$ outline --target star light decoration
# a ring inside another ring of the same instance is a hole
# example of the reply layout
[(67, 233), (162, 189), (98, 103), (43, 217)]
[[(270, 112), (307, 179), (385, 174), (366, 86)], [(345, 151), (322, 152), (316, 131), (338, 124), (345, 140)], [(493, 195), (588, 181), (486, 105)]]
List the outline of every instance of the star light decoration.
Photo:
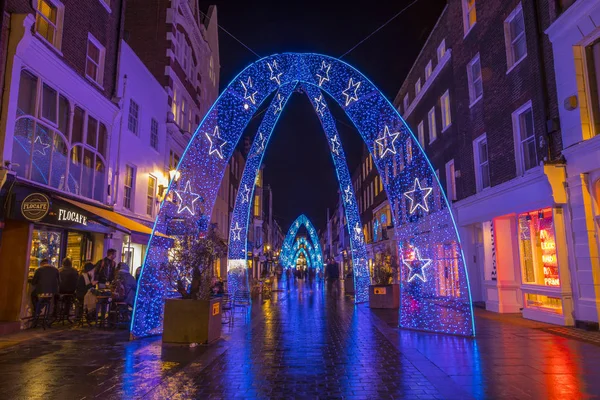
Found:
[(283, 73), (279, 71), (279, 68), (276, 60), (273, 60), (272, 64), (268, 62), (267, 61), (267, 65), (270, 71), (270, 80), (274, 80), (278, 85), (281, 85), (281, 81), (280, 78)]
[(240, 227), (239, 226), (238, 222), (236, 222), (235, 227), (231, 229), (232, 235), (232, 239), (235, 240), (241, 240), (241, 234), (242, 228)]
[(259, 155), (265, 150), (267, 142), (268, 137), (261, 132), (259, 132), (258, 143), (259, 143), (258, 147), (257, 145), (256, 154)]
[(315, 102), (315, 110), (322, 118), (324, 115), (324, 111), (327, 106), (323, 98), (323, 94), (321, 94), (318, 98), (314, 98)]
[(345, 198), (346, 203), (351, 204), (352, 202), (352, 188), (348, 185), (346, 189), (344, 190)]
[(397, 153), (394, 143), (397, 139), (401, 132), (390, 133), (388, 125), (385, 125), (383, 135), (374, 141), (379, 145), (380, 158), (383, 158), (389, 151), (392, 155)]
[[(46, 151), (50, 146), (50, 144), (43, 143), (41, 137), (38, 135), (34, 141), (34, 145), (35, 151), (45, 156), (46, 156)], [(36, 147), (41, 147), (41, 151), (39, 148), (35, 148)], [(39, 146), (37, 146), (35, 145), (39, 143)]]
[(358, 242), (362, 242), (362, 230), (360, 227), (359, 223), (357, 222), (354, 228), (355, 238)]
[(431, 259), (422, 259), (419, 249), (415, 247), (413, 253), (408, 259), (403, 259), (403, 263), (409, 270), (409, 275), (406, 282), (410, 282), (414, 280), (414, 278), (419, 278), (422, 282), (426, 282), (427, 280), (425, 276), (424, 269), (430, 265), (432, 261)]
[(339, 141), (338, 135), (336, 134), (330, 139), (331, 141), (331, 151), (337, 155), (339, 156), (339, 152), (341, 145), (341, 144)]
[(201, 196), (191, 191), (191, 184), (189, 179), (186, 183), (183, 191), (180, 191), (174, 188), (174, 192), (178, 199), (178, 209), (177, 213), (180, 214), (184, 211), (189, 212), (193, 217), (195, 214), (195, 209), (194, 204)]
[(215, 126), (212, 136), (210, 133), (206, 132), (205, 133), (206, 138), (209, 140), (210, 144), (209, 155), (212, 155), (214, 152), (222, 160), (224, 156), (223, 148), (228, 142), (220, 138), (219, 125)]
[[(415, 178), (413, 190), (405, 192), (404, 195), (406, 197), (410, 200), (410, 209), (409, 211), (411, 215), (419, 208), (426, 212), (430, 211), (429, 210), (427, 200), (427, 198), (431, 193), (433, 189), (430, 187), (422, 187), (420, 183), (418, 178)], [(417, 192), (421, 199), (418, 201), (415, 199), (417, 196)]]
[[(342, 91), (343, 95), (347, 98), (345, 100), (345, 104), (346, 108), (352, 101), (358, 101), (358, 97), (357, 92), (361, 84), (361, 82), (360, 81), (356, 82), (353, 81), (353, 78), (350, 78), (348, 84), (348, 88)], [(353, 91), (352, 95), (350, 92)]]
[(331, 63), (328, 64), (324, 61), (322, 61), (321, 67), (317, 73), (316, 72), (316, 76), (319, 78), (319, 82), (318, 86), (321, 87), (323, 83), (330, 80), (329, 77), (329, 71), (331, 67)]
[(250, 202), (249, 201), (249, 197), (251, 190), (247, 185), (248, 184), (244, 184), (244, 192), (242, 195), (242, 204)]
[(283, 103), (285, 98), (279, 93), (277, 93), (277, 104), (274, 104), (275, 111), (274, 112), (275, 115), (282, 111), (283, 107)]
[(246, 100), (250, 100), (250, 101), (253, 105), (257, 103), (256, 102), (255, 96), (258, 92), (254, 90), (253, 83), (251, 77), (248, 77), (247, 81), (245, 82), (240, 80), (240, 82), (244, 90), (244, 99)]

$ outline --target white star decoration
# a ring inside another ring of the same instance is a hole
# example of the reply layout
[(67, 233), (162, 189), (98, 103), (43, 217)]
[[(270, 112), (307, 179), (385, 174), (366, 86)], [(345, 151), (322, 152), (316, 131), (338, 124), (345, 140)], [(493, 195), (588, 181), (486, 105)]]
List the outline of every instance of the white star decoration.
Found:
[(319, 98), (314, 98), (314, 99), (316, 103), (315, 107), (315, 111), (323, 117), (324, 113), (324, 111), (327, 106), (323, 98), (323, 94), (321, 94)]
[(251, 103), (254, 104), (256, 103), (255, 94), (256, 96), (257, 92), (253, 87), (253, 83), (251, 77), (248, 77), (248, 79), (245, 83), (244, 81), (240, 81), (245, 93), (244, 94), (244, 99), (246, 100), (250, 100)]
[[(358, 97), (357, 92), (361, 84), (361, 81), (354, 83), (353, 78), (349, 78), (348, 88), (342, 91), (343, 95), (346, 97), (345, 104), (346, 108), (352, 101), (357, 101)], [(350, 90), (351, 91), (355, 92), (353, 94), (349, 94)]]
[(319, 79), (319, 85), (318, 83), (319, 88), (325, 81), (329, 81), (329, 71), (331, 66), (331, 62), (330, 64), (326, 64), (325, 61), (322, 61), (321, 67), (317, 73), (316, 75)]
[(244, 192), (242, 195), (242, 204), (249, 202), (249, 195), (251, 190), (250, 189), (245, 183), (244, 186)]
[(344, 191), (345, 195), (345, 199), (346, 203), (350, 204), (352, 201), (352, 191), (350, 185), (348, 185), (348, 186)]
[(278, 85), (281, 85), (281, 81), (280, 78), (283, 73), (279, 71), (277, 63), (276, 59), (275, 61), (274, 59), (272, 64), (271, 64), (267, 62), (268, 67), (271, 73), (270, 80), (275, 80)]
[[(410, 207), (410, 214), (413, 214), (418, 208), (422, 208), (426, 212), (430, 211), (428, 209), (427, 197), (431, 194), (432, 188), (428, 187), (422, 188), (418, 178), (416, 178), (414, 184), (413, 190), (403, 193), (411, 202)], [(421, 197), (420, 201), (415, 200), (416, 195), (415, 194), (417, 191)]]
[(386, 155), (388, 151), (393, 154), (397, 153), (394, 143), (397, 139), (401, 132), (395, 132), (390, 134), (389, 127), (385, 124), (383, 135), (374, 141), (380, 146), (380, 158), (382, 158)]
[(362, 234), (361, 236), (362, 231), (358, 222), (357, 222), (354, 228), (353, 227), (355, 234), (355, 240), (362, 242)]
[(174, 190), (175, 193), (178, 199), (178, 214), (179, 214), (186, 210), (193, 216), (195, 215), (194, 203), (198, 200), (201, 196), (195, 193), (191, 192), (191, 185), (189, 179), (186, 183), (183, 193), (178, 190)]
[(420, 252), (416, 247), (414, 250), (414, 258), (407, 260), (403, 259), (403, 263), (408, 267), (409, 271), (409, 275), (406, 282), (411, 282), (415, 277), (419, 278), (421, 281), (426, 282), (426, 278), (424, 273), (424, 269), (430, 265), (432, 261), (431, 259), (425, 259), (421, 258)]
[(210, 143), (209, 155), (216, 153), (218, 157), (222, 159), (224, 158), (223, 153), (223, 148), (228, 141), (221, 139), (218, 126), (215, 126), (214, 130), (212, 135), (207, 132), (205, 134)]
[(331, 146), (332, 152), (333, 152), (337, 155), (339, 155), (339, 149), (341, 145), (340, 143), (337, 135), (333, 135), (335, 136), (331, 139)]
[(238, 222), (236, 222), (235, 227), (231, 229), (232, 235), (232, 240), (241, 240), (241, 234), (242, 228), (240, 227), (239, 226)]
[(259, 132), (259, 136), (258, 141), (259, 144), (256, 151), (256, 154), (259, 154), (263, 152), (266, 146), (267, 137), (261, 132)]
[(278, 104), (276, 104), (274, 105), (275, 109), (274, 113), (275, 115), (279, 112), (281, 112), (283, 107), (283, 103), (284, 97), (279, 93), (277, 93), (277, 98)]
[[(35, 149), (34, 152), (37, 152), (45, 156), (46, 155), (46, 151), (50, 146), (50, 144), (43, 143), (41, 137), (39, 136), (38, 135), (34, 141), (34, 147)], [(41, 147), (41, 150), (40, 150), (36, 148), (35, 147), (36, 143), (39, 143)]]

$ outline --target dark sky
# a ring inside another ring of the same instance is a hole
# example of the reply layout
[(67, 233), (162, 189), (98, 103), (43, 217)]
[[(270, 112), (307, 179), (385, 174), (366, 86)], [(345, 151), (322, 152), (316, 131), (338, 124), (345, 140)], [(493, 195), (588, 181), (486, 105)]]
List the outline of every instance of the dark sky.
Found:
[[(235, 36), (261, 56), (284, 52), (315, 52), (339, 57), (414, 0), (355, 2), (297, 1), (283, 0), (269, 2), (253, 1), (200, 1), (201, 9), (206, 11), (209, 4), (217, 4), (219, 25)], [(306, 95), (293, 94), (272, 136), (264, 160), (266, 166), (264, 181), (274, 189), (274, 213), (285, 232), (298, 215), (305, 213), (319, 230), (325, 226), (327, 208), (335, 205), (338, 187), (334, 169), (326, 140), (318, 119)], [(393, 100), (412, 64), (445, 4), (446, 0), (420, 0), (401, 15), (343, 58), (371, 79), (389, 99)], [(221, 71), (220, 76), (221, 90), (247, 65), (258, 58), (220, 29), (219, 34)], [(361, 151), (361, 140), (357, 131), (343, 124), (337, 124), (352, 174), (358, 164)], [(255, 135), (257, 124), (253, 124), (245, 134)], [(344, 122), (343, 112), (333, 110), (335, 116)]]

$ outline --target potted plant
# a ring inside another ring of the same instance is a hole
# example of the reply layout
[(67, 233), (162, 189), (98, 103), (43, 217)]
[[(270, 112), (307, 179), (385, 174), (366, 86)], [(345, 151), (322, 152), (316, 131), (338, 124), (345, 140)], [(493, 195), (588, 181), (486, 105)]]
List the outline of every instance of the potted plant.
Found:
[(221, 329), (221, 310), (220, 297), (211, 298), (211, 281), (213, 277), (213, 265), (216, 260), (226, 255), (227, 251), (227, 246), (224, 240), (219, 237), (214, 224), (209, 226), (207, 234), (198, 234), (198, 230), (191, 228), (182, 230), (182, 234), (176, 236), (175, 244), (169, 254), (169, 261), (162, 267), (162, 278), (170, 285), (172, 297), (165, 300), (163, 338), (163, 343), (197, 343), (204, 344), (213, 342), (220, 337)]
[(369, 304), (370, 308), (399, 308), (399, 284), (397, 283), (398, 267), (397, 259), (387, 246), (380, 252), (376, 253), (374, 270), (373, 268), (372, 284), (369, 289)]

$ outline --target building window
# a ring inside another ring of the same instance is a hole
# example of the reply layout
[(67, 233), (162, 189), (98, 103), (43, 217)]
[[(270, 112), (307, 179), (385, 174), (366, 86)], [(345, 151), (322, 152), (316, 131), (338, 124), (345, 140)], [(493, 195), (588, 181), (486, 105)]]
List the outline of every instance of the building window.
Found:
[(446, 130), (451, 124), (451, 117), (450, 102), (449, 91), (446, 91), (442, 96), (440, 100), (441, 111), (442, 127), (442, 132)]
[(128, 129), (132, 132), (138, 135), (139, 108), (139, 106), (134, 100), (130, 99), (129, 111), (128, 120)]
[(456, 187), (455, 170), (454, 159), (445, 164), (446, 182), (446, 192), (448, 199), (453, 201), (456, 200)]
[(149, 176), (148, 178), (147, 197), (146, 212), (148, 216), (153, 216), (154, 212), (154, 201), (156, 190), (156, 178), (152, 176)]
[(403, 101), (404, 111), (406, 113), (407, 113), (409, 106), (409, 94), (407, 93), (404, 97)]
[(424, 134), (425, 136), (424, 129), (424, 121), (421, 121), (418, 125), (418, 138), (419, 142), (424, 149), (425, 139)]
[(436, 122), (435, 113), (435, 107), (434, 107), (429, 111), (428, 115), (429, 129), (429, 143), (431, 143), (436, 140), (437, 136)]
[(97, 83), (101, 86), (103, 85), (103, 74), (104, 68), (105, 48), (90, 34), (88, 34), (87, 52), (86, 61), (86, 76), (93, 81)]
[(133, 212), (132, 203), (132, 198), (134, 183), (134, 179), (135, 171), (134, 167), (127, 165), (126, 167), (124, 181), (123, 207)]
[(420, 92), (422, 87), (421, 80), (420, 78), (416, 81), (415, 86), (415, 96), (417, 96)]
[(427, 64), (425, 68), (425, 80), (427, 81), (432, 74), (433, 70), (432, 63), (431, 59)]
[[(590, 138), (589, 136), (600, 134), (600, 41), (597, 41), (586, 48), (585, 59), (586, 57), (587, 73), (589, 81), (587, 87), (588, 87), (589, 95), (592, 104), (591, 111), (592, 109), (593, 125), (594, 127), (592, 135), (587, 136), (584, 131), (584, 139)], [(580, 66), (583, 62), (582, 60), (579, 64)]]
[(467, 35), (475, 24), (477, 20), (476, 13), (476, 0), (462, 0), (463, 15), (464, 25), (464, 32), (465, 36)]
[(481, 99), (483, 94), (482, 77), (481, 70), (480, 57), (478, 53), (469, 63), (467, 67), (467, 71), (469, 90), (470, 104), (471, 106)]
[(108, 132), (106, 126), (59, 92), (28, 71), (22, 69), (20, 80), (13, 140), (13, 149), (11, 159), (14, 171), (22, 178), (63, 191), (101, 201), (105, 201), (107, 179), (105, 159), (108, 147)]
[(553, 215), (551, 207), (546, 209), (538, 210), (518, 215), (519, 231), (519, 238), (522, 278), (523, 284), (544, 286), (551, 287), (560, 287), (560, 282), (557, 258), (555, 234), (553, 224)]
[(214, 87), (216, 84), (216, 76), (214, 70), (214, 61), (212, 55), (209, 60), (209, 78), (213, 84)]
[(443, 58), (446, 53), (446, 46), (445, 39), (443, 39), (437, 49), (437, 56), (438, 62)]
[(258, 218), (262, 217), (261, 216), (260, 199), (260, 197), (257, 193), (254, 198), (254, 216)]
[(534, 122), (531, 101), (529, 101), (512, 114), (514, 135), (515, 143), (517, 147), (516, 154), (517, 169), (520, 175), (521, 174), (530, 169), (534, 168), (537, 164), (536, 144), (535, 137)]
[(513, 68), (513, 67), (526, 57), (527, 53), (524, 18), (523, 15), (522, 6), (520, 3), (504, 22), (505, 39), (507, 58), (507, 65), (509, 70)]
[(57, 49), (61, 48), (62, 24), (64, 8), (61, 2), (54, 0), (37, 0), (36, 13), (36, 33)]
[(159, 133), (158, 132), (158, 122), (154, 119), (151, 120), (150, 139), (150, 146), (156, 150), (158, 150)]
[(411, 164), (412, 162), (413, 155), (412, 150), (412, 137), (411, 139), (410, 137), (406, 139), (406, 154), (407, 164)]
[(476, 186), (478, 192), (486, 188), (490, 187), (490, 181), (489, 164), (488, 153), (487, 138), (485, 134), (483, 134), (475, 140), (473, 144), (474, 148), (474, 158), (476, 178)]

